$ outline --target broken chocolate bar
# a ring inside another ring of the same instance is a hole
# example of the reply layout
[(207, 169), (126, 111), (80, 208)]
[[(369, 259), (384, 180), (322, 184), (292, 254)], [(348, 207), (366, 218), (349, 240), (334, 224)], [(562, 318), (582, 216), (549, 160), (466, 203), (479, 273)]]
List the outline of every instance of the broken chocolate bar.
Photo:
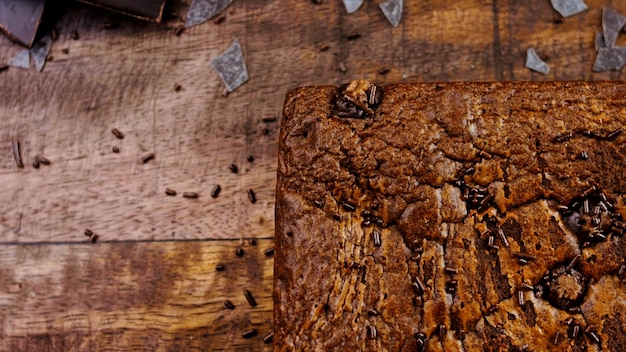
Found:
[(45, 0), (0, 0), (0, 29), (4, 31), (13, 39), (29, 47), (33, 44), (41, 19), (44, 9)]
[(145, 20), (159, 23), (161, 21), (164, 7), (166, 0), (137, 0), (133, 1), (111, 0), (79, 0), (82, 2), (93, 5), (110, 10), (128, 15)]

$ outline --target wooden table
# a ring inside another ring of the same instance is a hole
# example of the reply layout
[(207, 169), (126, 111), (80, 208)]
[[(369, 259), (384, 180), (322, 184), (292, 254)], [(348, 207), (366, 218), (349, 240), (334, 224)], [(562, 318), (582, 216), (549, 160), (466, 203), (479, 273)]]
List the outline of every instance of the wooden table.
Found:
[[(62, 10), (56, 26), (61, 37), (53, 43), (50, 60), (42, 73), (12, 68), (0, 74), (0, 328), (0, 350), (21, 351), (91, 350), (95, 351), (272, 350), (261, 338), (272, 329), (272, 259), (262, 252), (272, 246), (278, 123), (263, 123), (262, 116), (279, 116), (286, 91), (294, 86), (336, 84), (361, 77), (383, 84), (405, 81), (572, 80), (622, 80), (622, 72), (592, 73), (595, 31), (601, 30), (601, 7), (610, 5), (626, 14), (626, 2), (587, 0), (589, 11), (556, 23), (548, 0), (405, 1), (402, 23), (395, 29), (386, 21), (376, 1), (368, 2), (355, 14), (347, 15), (340, 0), (326, 0), (319, 6), (308, 1), (250, 0), (234, 2), (221, 25), (209, 22), (187, 30), (179, 37), (172, 34), (182, 19), (170, 19), (161, 24), (148, 24), (74, 4)], [(235, 37), (240, 40), (250, 75), (250, 81), (226, 97), (223, 85), (208, 63), (228, 47)], [(552, 68), (547, 77), (524, 68), (527, 47), (534, 47)], [(0, 41), (0, 62), (5, 62), (22, 48), (3, 37)], [(26, 167), (18, 169), (13, 158), (12, 142), (19, 139)], [(51, 165), (35, 169), (30, 165), (38, 154), (51, 160)], [(101, 237), (92, 245), (83, 233), (88, 227)], [(188, 4), (173, 2), (168, 10), (184, 14)], [(250, 328), (258, 329), (258, 336), (243, 340), (240, 332)], [(259, 304), (251, 308), (242, 292), (248, 289)], [(198, 199), (181, 198), (180, 193), (188, 191), (200, 193)], [(126, 136), (121, 141), (112, 135), (111, 128), (119, 128)], [(246, 190), (256, 191), (258, 203), (249, 203)], [(223, 187), (216, 199), (209, 194), (216, 183)], [(144, 164), (139, 160), (148, 153), (155, 153), (155, 159)], [(176, 198), (164, 195), (166, 187), (178, 191)], [(119, 28), (104, 29), (105, 22), (119, 22)], [(226, 298), (234, 302), (235, 310), (224, 308)], [(240, 169), (236, 175), (228, 169), (234, 162)], [(239, 246), (246, 251), (242, 258), (234, 254)], [(354, 41), (346, 38), (352, 32), (362, 36)], [(225, 264), (225, 271), (215, 271), (216, 264)], [(338, 70), (341, 62), (348, 70)]]

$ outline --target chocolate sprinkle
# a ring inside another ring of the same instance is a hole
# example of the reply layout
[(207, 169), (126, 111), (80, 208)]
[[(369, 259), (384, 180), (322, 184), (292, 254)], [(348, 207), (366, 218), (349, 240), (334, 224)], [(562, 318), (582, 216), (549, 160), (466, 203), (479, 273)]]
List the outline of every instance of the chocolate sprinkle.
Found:
[(239, 170), (237, 165), (236, 164), (232, 164), (229, 166), (229, 170), (233, 173), (237, 174)]
[(171, 196), (176, 196), (177, 194), (178, 193), (174, 190), (169, 188), (166, 188), (165, 193), (166, 195)]
[(190, 199), (195, 199), (199, 198), (199, 194), (195, 192), (184, 192), (182, 196), (185, 198)]
[(150, 153), (142, 157), (141, 162), (145, 164), (146, 163), (154, 159), (155, 158), (155, 154), (154, 153)]
[(119, 139), (123, 139), (124, 138), (124, 134), (118, 129), (117, 128), (113, 128), (111, 131), (114, 136)]
[(240, 247), (236, 249), (235, 253), (237, 257), (243, 257), (244, 253), (245, 255), (245, 250), (242, 248)]
[(622, 128), (618, 128), (610, 133), (605, 137), (608, 140), (613, 140), (623, 133), (623, 129)]
[(236, 307), (235, 306), (230, 300), (225, 300), (224, 302), (224, 306), (228, 309), (232, 310)]
[(248, 155), (250, 156), (247, 156), (247, 161), (251, 163), (254, 162), (255, 159), (254, 158), (252, 155)]
[(256, 329), (250, 329), (241, 333), (241, 335), (242, 337), (248, 339), (246, 338), (251, 338), (257, 335), (257, 333), (258, 333)]
[(24, 166), (21, 155), (20, 141), (14, 140), (13, 143), (13, 149), (15, 161), (18, 168), (23, 168)]
[(367, 310), (367, 314), (370, 316), (376, 316), (380, 313), (374, 309), (371, 309), (371, 308)]
[(33, 168), (38, 169), (39, 169), (40, 165), (40, 164), (38, 160), (34, 160), (32, 164)]
[[(264, 344), (269, 344), (273, 341), (274, 333), (273, 331), (267, 334), (267, 335), (263, 337), (263, 340)], [(318, 0), (320, 1), (322, 0)]]
[(519, 306), (524, 306), (525, 304), (524, 292), (522, 291), (518, 291), (518, 302)]
[(225, 266), (222, 264), (217, 264), (215, 268), (217, 272), (218, 271), (223, 271), (225, 270)]
[(380, 247), (381, 245), (381, 236), (380, 232), (379, 232), (375, 230), (375, 231), (372, 232), (372, 236), (373, 242), (375, 247)]
[(270, 257), (274, 255), (274, 247), (271, 247), (263, 251), (264, 255), (265, 253), (265, 256)]
[(90, 237), (90, 242), (92, 243), (96, 243), (99, 237), (97, 234), (92, 234)]
[(43, 165), (50, 165), (51, 163), (48, 159), (42, 156), (38, 156), (37, 155), (36, 160)]
[(89, 237), (93, 235), (93, 231), (89, 229), (85, 229), (84, 231), (84, 235), (86, 236), (90, 236)]
[(375, 326), (373, 326), (369, 325), (371, 326), (367, 326), (367, 335), (369, 339), (376, 339), (377, 337), (377, 331)]
[(248, 191), (247, 192), (249, 201), (253, 204), (257, 201), (255, 193), (253, 190), (254, 189), (248, 189)]
[(119, 153), (120, 151), (119, 147), (115, 146), (112, 147), (112, 152), (115, 153)]
[(356, 210), (356, 206), (349, 202), (345, 201), (341, 203), (343, 204), (342, 205), (343, 209), (350, 212), (354, 212)]
[(221, 191), (221, 186), (218, 184), (216, 184), (213, 188), (211, 192), (211, 197), (213, 198), (217, 198), (219, 195)]
[(274, 115), (267, 115), (262, 117), (262, 122), (267, 123), (272, 123), (277, 121), (277, 117)]
[(257, 306), (257, 303), (252, 294), (249, 290), (244, 290), (244, 294), (246, 299), (250, 305), (250, 306), (255, 307)]

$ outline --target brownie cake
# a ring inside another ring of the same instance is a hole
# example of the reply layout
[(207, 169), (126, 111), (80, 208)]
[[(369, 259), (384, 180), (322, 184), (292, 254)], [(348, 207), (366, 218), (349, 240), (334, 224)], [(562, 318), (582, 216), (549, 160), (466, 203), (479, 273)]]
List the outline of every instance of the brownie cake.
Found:
[(378, 87), (366, 81), (354, 81), (339, 88), (331, 86), (298, 88), (289, 92), (285, 102), (280, 139), (276, 215), (276, 247), (274, 301), (275, 350), (284, 351), (623, 351), (626, 345), (626, 243), (623, 238), (626, 226), (626, 83), (443, 83), (403, 84)]

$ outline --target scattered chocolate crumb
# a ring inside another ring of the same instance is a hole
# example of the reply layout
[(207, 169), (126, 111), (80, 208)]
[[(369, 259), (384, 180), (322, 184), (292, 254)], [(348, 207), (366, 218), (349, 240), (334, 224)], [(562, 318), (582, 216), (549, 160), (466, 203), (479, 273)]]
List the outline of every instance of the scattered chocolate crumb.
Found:
[(257, 199), (256, 200), (256, 195), (253, 189), (248, 189), (247, 193), (249, 201), (253, 204), (256, 203)]
[(254, 158), (252, 155), (248, 155), (250, 156), (247, 156), (247, 161), (251, 163), (254, 162), (255, 159)]
[(181, 36), (185, 30), (185, 28), (182, 24), (174, 29), (173, 34), (176, 36)]
[(320, 52), (324, 52), (328, 50), (331, 47), (327, 44), (320, 44), (318, 47), (318, 49)]
[(183, 192), (183, 197), (189, 199), (195, 199), (199, 198), (199, 194), (196, 192)]
[(277, 121), (277, 117), (274, 115), (267, 115), (262, 117), (262, 122), (267, 123), (272, 123)]
[[(263, 337), (263, 340), (264, 344), (268, 344), (272, 343), (274, 334), (273, 330), (272, 332), (268, 333), (267, 335)], [(318, 0), (320, 1), (322, 0)]]
[(244, 249), (240, 247), (236, 249), (235, 253), (237, 257), (243, 257), (243, 256), (245, 253)]
[(155, 154), (154, 153), (150, 153), (142, 157), (141, 162), (145, 164), (146, 163), (154, 159), (155, 158)]
[(175, 190), (168, 188), (165, 189), (165, 194), (169, 196), (176, 196), (177, 194), (177, 192)]
[(385, 75), (390, 72), (390, 69), (385, 67), (385, 68), (380, 69), (378, 72), (380, 75)]
[(218, 271), (223, 271), (225, 270), (225, 266), (222, 264), (217, 264), (215, 268), (217, 272)]
[(226, 18), (227, 17), (223, 15), (221, 16), (220, 16), (214, 19), (213, 22), (214, 24), (218, 25), (224, 22)]
[(241, 334), (242, 337), (248, 339), (246, 338), (251, 338), (257, 335), (257, 330), (255, 329), (248, 329), (250, 330), (243, 331)]
[(265, 253), (265, 256), (270, 257), (274, 255), (274, 247), (271, 247), (263, 251), (264, 255)]
[(229, 170), (233, 173), (237, 174), (239, 170), (237, 165), (236, 164), (232, 164), (229, 166)]
[(71, 37), (74, 40), (78, 40), (80, 37), (78, 32), (77, 31), (73, 31)]
[(221, 191), (221, 186), (218, 184), (216, 184), (213, 188), (211, 192), (211, 197), (213, 198), (217, 198), (219, 195)]
[(112, 152), (115, 153), (119, 153), (120, 151), (120, 150), (117, 146), (113, 146), (112, 148)]
[(93, 235), (94, 234), (92, 230), (88, 229), (85, 229), (84, 231), (84, 235), (89, 237)]
[(257, 306), (257, 303), (252, 294), (249, 290), (244, 290), (244, 295), (246, 299), (250, 305), (250, 306), (255, 307)]
[(119, 139), (123, 139), (124, 138), (124, 134), (118, 129), (117, 128), (113, 128), (111, 131), (114, 136)]
[(230, 300), (225, 300), (224, 302), (224, 306), (228, 309), (232, 310), (236, 307), (235, 306)]

